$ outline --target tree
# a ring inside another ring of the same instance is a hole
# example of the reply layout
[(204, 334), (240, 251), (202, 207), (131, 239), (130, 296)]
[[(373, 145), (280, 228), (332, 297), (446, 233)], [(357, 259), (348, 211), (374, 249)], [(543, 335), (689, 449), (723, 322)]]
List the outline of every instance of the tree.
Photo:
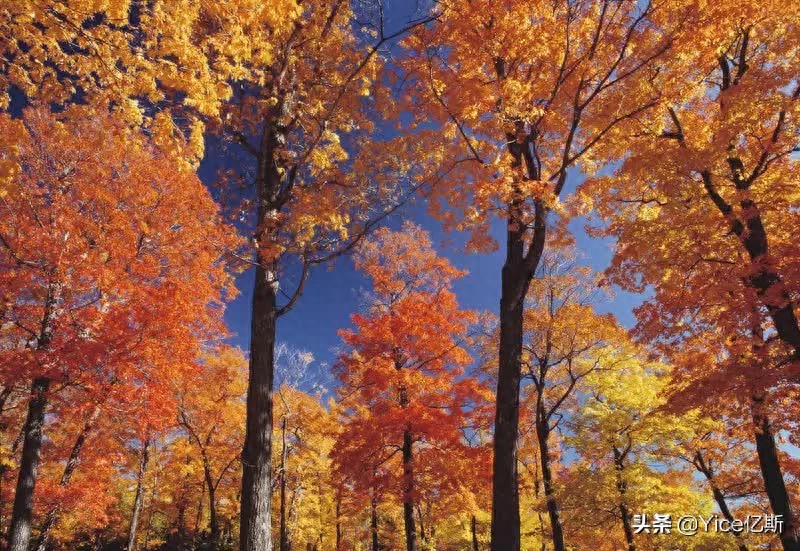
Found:
[(8, 108), (13, 94), (20, 91), (26, 100), (49, 105), (79, 104), (102, 111), (109, 107), (134, 126), (145, 124), (159, 141), (180, 145), (181, 140), (172, 140), (183, 132), (192, 132), (191, 160), (199, 160), (203, 152), (202, 122), (219, 118), (222, 106), (232, 95), (231, 81), (258, 78), (260, 69), (269, 65), (278, 52), (272, 37), (291, 27), (301, 11), (296, 0), (272, 0), (268, 3), (225, 1), (207, 4), (184, 1), (159, 1), (143, 4), (129, 0), (103, 0), (96, 2), (69, 0), (59, 2), (32, 3), (25, 0), (9, 0), (0, 9), (0, 90), (0, 109)]
[[(651, 284), (661, 300), (650, 314), (678, 319), (686, 310), (667, 297), (676, 295), (685, 281), (709, 300), (723, 301), (717, 312), (719, 324), (738, 326), (737, 318), (750, 317), (753, 310), (775, 331), (787, 352), (796, 357), (800, 348), (800, 331), (797, 320), (797, 251), (793, 233), (785, 230), (796, 223), (796, 190), (787, 184), (797, 172), (797, 112), (800, 95), (796, 56), (787, 53), (795, 50), (798, 41), (796, 15), (784, 5), (772, 10), (730, 11), (728, 4), (716, 4), (697, 10), (702, 40), (691, 40), (677, 63), (667, 64), (658, 81), (665, 93), (658, 110), (641, 119), (642, 129), (630, 141), (631, 154), (612, 176), (598, 179), (585, 193), (596, 193), (604, 216), (610, 223), (607, 233), (620, 238), (614, 261), (614, 280), (629, 289)], [(738, 290), (741, 281), (750, 291), (743, 296)]]
[(565, 549), (563, 527), (553, 471), (552, 434), (559, 428), (570, 404), (582, 389), (586, 378), (599, 369), (611, 369), (619, 359), (614, 346), (624, 341), (625, 334), (611, 315), (602, 315), (595, 312), (593, 303), (596, 287), (590, 271), (585, 268), (572, 266), (567, 258), (553, 255), (545, 258), (540, 267), (539, 276), (529, 287), (524, 317), (523, 376), (532, 382), (523, 389), (523, 407), (530, 409), (538, 447), (537, 453), (552, 539), (556, 549)]
[(452, 227), (473, 230), (472, 246), (482, 250), (493, 245), (487, 233), (493, 219), (500, 218), (506, 226), (506, 257), (501, 278), (499, 363), (494, 451), (492, 544), (494, 551), (514, 551), (520, 548), (519, 506), (516, 457), (523, 332), (524, 298), (542, 256), (553, 211), (564, 214), (558, 205), (573, 166), (589, 173), (625, 150), (623, 137), (639, 115), (658, 104), (659, 91), (652, 86), (653, 64), (665, 54), (684, 20), (649, 3), (617, 2), (488, 2), (440, 3), (441, 15), (430, 29), (421, 29), (405, 42), (413, 53), (405, 67), (414, 86), (411, 108), (421, 123), (433, 118), (440, 127), (420, 133), (437, 160), (431, 164), (440, 181), (433, 198), (435, 211)]
[[(691, 442), (697, 416), (692, 414), (676, 415), (661, 409), (666, 399), (664, 391), (669, 383), (670, 373), (669, 366), (660, 362), (648, 361), (643, 350), (630, 343), (621, 343), (610, 356), (613, 360), (607, 369), (599, 368), (586, 377), (582, 400), (570, 420), (571, 432), (568, 441), (581, 458), (570, 467), (568, 500), (572, 506), (573, 528), (579, 538), (584, 526), (596, 527), (603, 531), (590, 547), (603, 548), (610, 537), (615, 540), (614, 549), (623, 546), (630, 551), (662, 544), (674, 546), (681, 543), (664, 541), (674, 536), (641, 533), (636, 536), (633, 524), (633, 513), (647, 514), (650, 519), (654, 513), (669, 514), (676, 519), (687, 511), (709, 516), (712, 510), (711, 495), (695, 485), (687, 463), (677, 460), (678, 450)], [(736, 540), (731, 535), (723, 533), (697, 534), (705, 547), (725, 548)]]
[(176, 170), (170, 158), (107, 116), (92, 120), (51, 116), (41, 111), (28, 111), (21, 122), (2, 116), (3, 156), (20, 168), (1, 182), (3, 215), (0, 225), (0, 276), (6, 297), (3, 322), (14, 327), (5, 333), (2, 365), (4, 382), (27, 381), (31, 389), (10, 532), (10, 549), (20, 551), (28, 546), (34, 489), (46, 410), (53, 381), (81, 380), (90, 385), (113, 379), (123, 380), (141, 396), (159, 396), (152, 403), (168, 409), (164, 381), (180, 376), (198, 349), (200, 340), (222, 328), (220, 322), (222, 300), (232, 289), (217, 246), (236, 247), (235, 234), (221, 224), (214, 204), (194, 175)]
[[(267, 43), (274, 44), (275, 58), (258, 60), (256, 74), (239, 82), (215, 129), (225, 144), (234, 144), (233, 168), (222, 176), (228, 207), (247, 222), (252, 239), (255, 274), (252, 311), (247, 423), (243, 455), (241, 551), (270, 549), (270, 497), (276, 328), (279, 318), (289, 312), (301, 295), (312, 267), (328, 262), (352, 249), (369, 231), (407, 199), (420, 184), (406, 177), (406, 167), (401, 161), (409, 154), (393, 155), (397, 148), (374, 140), (372, 116), (391, 104), (379, 80), (380, 49), (426, 19), (396, 31), (386, 31), (381, 8), (377, 23), (363, 33), (354, 29), (354, 14), (348, 1), (315, 1), (302, 3), (302, 11), (291, 26), (274, 30)], [(349, 151), (359, 151), (351, 159)]]
[(187, 380), (178, 397), (178, 421), (190, 444), (196, 451), (202, 464), (204, 489), (207, 496), (210, 527), (209, 548), (214, 551), (220, 548), (221, 528), (218, 516), (218, 489), (223, 480), (229, 476), (239, 457), (238, 447), (243, 437), (242, 425), (244, 420), (245, 370), (246, 360), (241, 352), (235, 349), (223, 348), (217, 352), (205, 355), (201, 360), (201, 369), (196, 379)]
[[(463, 368), (471, 361), (463, 346), (469, 325), (477, 319), (473, 313), (459, 309), (452, 290), (452, 281), (464, 274), (436, 255), (428, 235), (418, 227), (407, 222), (400, 233), (382, 229), (360, 248), (356, 264), (372, 281), (372, 291), (366, 313), (353, 315), (354, 331), (342, 331), (342, 338), (353, 350), (340, 357), (337, 371), (343, 386), (341, 403), (347, 419), (337, 447), (337, 464), (341, 474), (352, 478), (365, 489), (369, 488), (375, 471), (380, 469), (390, 487), (401, 495), (406, 549), (412, 551), (418, 548), (415, 504), (432, 489), (422, 486), (422, 473), (437, 463), (433, 459), (438, 456), (443, 465), (463, 454), (461, 431), (468, 410), (478, 395), (475, 380), (463, 376)], [(442, 496), (454, 482), (445, 471), (430, 479)], [(399, 452), (400, 462), (393, 461)]]
[(335, 494), (330, 452), (338, 429), (333, 412), (327, 411), (321, 399), (321, 393), (310, 394), (296, 388), (283, 385), (277, 389), (276, 416), (281, 421), (276, 425), (274, 438), (280, 445), (274, 448), (278, 468), (275, 474), (279, 491), (274, 497), (278, 502), (279, 547), (287, 551), (293, 548), (322, 545), (335, 538)]

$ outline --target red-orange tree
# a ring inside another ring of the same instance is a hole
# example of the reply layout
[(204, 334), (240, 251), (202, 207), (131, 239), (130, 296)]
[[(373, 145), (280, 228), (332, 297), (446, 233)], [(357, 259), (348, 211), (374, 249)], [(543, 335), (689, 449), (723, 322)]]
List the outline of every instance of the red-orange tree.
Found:
[(0, 183), (0, 280), (4, 295), (3, 319), (2, 376), (7, 383), (27, 382), (31, 387), (10, 535), (10, 548), (16, 551), (27, 549), (35, 481), (47, 405), (53, 381), (78, 381), (88, 385), (117, 380), (138, 397), (154, 394), (149, 413), (155, 416), (170, 408), (166, 380), (180, 377), (197, 355), (200, 341), (222, 330), (220, 315), (223, 296), (231, 283), (218, 254), (218, 246), (235, 246), (234, 233), (220, 223), (215, 204), (193, 173), (176, 171), (173, 159), (151, 146), (146, 140), (105, 116), (94, 119), (57, 117), (29, 110), (21, 122), (0, 117), (0, 153), (10, 169)]
[[(340, 357), (337, 371), (342, 384), (341, 393), (346, 422), (335, 451), (339, 472), (348, 477), (366, 493), (378, 471), (389, 488), (399, 494), (403, 505), (407, 551), (417, 549), (417, 535), (413, 505), (435, 488), (422, 486), (423, 479), (433, 485), (441, 494), (453, 492), (458, 480), (444, 472), (422, 477), (431, 467), (447, 465), (447, 456), (455, 458), (464, 453), (462, 433), (470, 407), (479, 395), (474, 379), (462, 376), (470, 357), (463, 347), (469, 325), (476, 320), (473, 313), (459, 309), (451, 288), (454, 280), (464, 274), (433, 251), (429, 236), (420, 228), (407, 222), (399, 233), (382, 230), (359, 250), (356, 265), (371, 279), (372, 287), (367, 312), (353, 316), (354, 330), (342, 331), (342, 337), (352, 351)], [(440, 462), (424, 458), (439, 454)]]
[[(559, 213), (559, 198), (565, 194), (569, 172), (575, 167), (589, 173), (625, 149), (624, 135), (637, 116), (656, 105), (659, 92), (653, 85), (654, 63), (671, 47), (670, 33), (684, 21), (681, 15), (653, 2), (579, 1), (485, 1), (436, 3), (442, 14), (433, 25), (417, 33), (406, 43), (413, 53), (406, 68), (415, 84), (411, 108), (425, 125), (419, 137), (427, 142), (432, 159), (426, 161), (440, 177), (437, 212), (450, 226), (473, 230), (473, 246), (484, 249), (492, 244), (487, 232), (493, 220), (500, 219), (506, 226), (505, 259), (501, 279), (499, 364), (494, 445), (492, 550), (515, 551), (521, 546), (516, 451), (518, 430), (524, 299), (542, 254), (554, 213)], [(427, 122), (432, 118), (442, 126), (432, 130)]]

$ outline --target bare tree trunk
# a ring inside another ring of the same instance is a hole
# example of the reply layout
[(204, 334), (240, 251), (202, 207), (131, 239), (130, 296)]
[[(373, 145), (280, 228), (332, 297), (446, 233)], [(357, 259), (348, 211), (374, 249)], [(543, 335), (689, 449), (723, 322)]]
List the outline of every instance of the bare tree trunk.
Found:
[(377, 494), (373, 488), (373, 495), (371, 499), (371, 532), (372, 542), (371, 551), (380, 551), (378, 535), (378, 526), (377, 503)]
[[(716, 483), (714, 477), (714, 473), (711, 467), (705, 460), (701, 451), (697, 450), (695, 454), (693, 463), (699, 472), (704, 475), (707, 480), (712, 491), (713, 497), (723, 516), (729, 523), (733, 523), (734, 519), (723, 493)], [(747, 547), (741, 540), (741, 533), (732, 530), (732, 534), (737, 538), (739, 551), (748, 551)]]
[(205, 500), (205, 493), (206, 485), (204, 477), (203, 482), (201, 489), (201, 494), (200, 498), (198, 502), (198, 507), (196, 516), (195, 520), (194, 533), (192, 538), (193, 544), (196, 540), (198, 535), (200, 532), (200, 527), (202, 520), (203, 505)]
[(507, 257), (502, 273), (502, 289), (500, 309), (500, 333), (499, 362), (493, 454), (493, 485), (491, 543), (492, 551), (520, 551), (520, 528), (517, 453), (522, 342), (523, 338), (523, 297), (518, 296), (523, 286), (519, 280), (519, 264), (522, 258), (522, 237), (509, 230)]
[[(560, 518), (560, 513), (554, 487), (549, 452), (549, 444), (550, 428), (547, 420), (542, 411), (537, 411), (536, 426), (536, 430), (538, 439), (540, 460), (542, 472), (542, 478), (546, 501), (551, 527), (551, 534), (555, 551), (565, 551), (565, 545), (562, 524)], [(539, 389), (540, 392), (544, 389)]]
[(136, 537), (137, 527), (143, 503), (144, 495), (144, 480), (149, 459), (149, 450), (150, 440), (146, 439), (143, 444), (137, 480), (137, 484), (134, 505), (128, 537), (127, 551), (135, 551), (136, 547)]
[(784, 481), (776, 444), (768, 416), (763, 412), (763, 396), (753, 396), (752, 403), (753, 420), (755, 427), (755, 440), (758, 457), (765, 488), (773, 514), (781, 516), (783, 523), (783, 529), (780, 536), (784, 551), (800, 551), (800, 538), (798, 538), (798, 528), (788, 492)]
[[(79, 456), (87, 437), (100, 413), (100, 408), (96, 406), (92, 413), (83, 426), (74, 443), (60, 480), (59, 484), (62, 488), (68, 486), (72, 475), (77, 467)], [(35, 548), (38, 551), (46, 551), (49, 539), (50, 532), (57, 519), (59, 507), (54, 505), (47, 513)]]
[(627, 483), (624, 478), (623, 473), (625, 466), (624, 457), (628, 452), (622, 453), (617, 447), (612, 447), (616, 477), (616, 484), (617, 490), (620, 496), (619, 510), (622, 521), (628, 551), (636, 551), (636, 549), (631, 521), (631, 516), (625, 501), (625, 496), (627, 492)]
[(150, 504), (147, 521), (145, 529), (145, 536), (143, 548), (143, 551), (148, 551), (149, 545), (149, 541), (151, 533), (154, 510), (153, 504), (154, 504), (157, 496), (158, 482), (158, 470), (155, 471), (153, 485), (150, 500)]
[(414, 502), (413, 497), (414, 487), (412, 457), (413, 452), (412, 448), (413, 444), (412, 436), (410, 430), (406, 429), (403, 434), (403, 441), (402, 454), (404, 481), (403, 509), (404, 511), (404, 524), (406, 540), (406, 551), (417, 551), (415, 524), (414, 519)]
[(281, 440), (282, 444), (281, 453), (280, 478), (280, 517), (279, 538), (280, 551), (288, 551), (288, 541), (286, 515), (286, 465), (287, 459), (286, 436), (286, 417), (284, 416), (281, 421)]
[(476, 519), (475, 515), (472, 515), (471, 520), (471, 529), (472, 543), (473, 551), (479, 551), (479, 543), (477, 535)]
[(335, 534), (336, 538), (335, 542), (335, 551), (342, 551), (341, 547), (342, 545), (342, 538), (341, 515), (341, 493), (337, 491), (336, 504), (335, 516), (336, 514)]
[(24, 427), (24, 439), (20, 466), (16, 488), (9, 535), (9, 551), (27, 551), (30, 539), (33, 501), (34, 491), (40, 457), (42, 434), (50, 380), (46, 378), (38, 378), (33, 380), (26, 421)]

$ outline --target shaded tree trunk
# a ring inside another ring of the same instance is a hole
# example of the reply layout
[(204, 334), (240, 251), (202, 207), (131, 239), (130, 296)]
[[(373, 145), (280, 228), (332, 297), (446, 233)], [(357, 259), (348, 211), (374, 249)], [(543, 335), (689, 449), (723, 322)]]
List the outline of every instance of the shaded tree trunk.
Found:
[(134, 503), (128, 537), (127, 551), (135, 551), (136, 547), (136, 537), (137, 527), (144, 499), (144, 480), (149, 460), (149, 448), (150, 442), (148, 438), (143, 443), (136, 488)]
[(280, 518), (279, 539), (280, 551), (288, 551), (288, 541), (286, 517), (286, 462), (287, 458), (286, 437), (286, 417), (284, 416), (281, 421), (281, 442), (282, 440), (280, 474)]
[(498, 378), (496, 394), (496, 408), (493, 450), (493, 487), (491, 539), (492, 551), (520, 551), (520, 525), (518, 483), (517, 448), (519, 417), (519, 401), (523, 331), (523, 300), (520, 296), (519, 265), (522, 255), (522, 235), (511, 235), (517, 232), (509, 231), (506, 262), (502, 270), (502, 286), (500, 310), (500, 333)]
[[(555, 490), (553, 481), (549, 451), (549, 445), (550, 427), (540, 404), (537, 410), (536, 423), (536, 429), (539, 446), (539, 451), (542, 474), (542, 479), (551, 527), (551, 534), (555, 551), (565, 551), (565, 547), (562, 523), (561, 524), (559, 506), (555, 494)], [(543, 388), (538, 390), (543, 393)]]
[(216, 506), (216, 494), (215, 496), (216, 486), (213, 480), (210, 466), (206, 457), (204, 457), (204, 472), (205, 484), (208, 488), (209, 518), (210, 526), (210, 545), (212, 550), (216, 551), (219, 547), (221, 534)]
[[(500, 339), (498, 355), (498, 373), (493, 451), (491, 551), (520, 551), (520, 523), (518, 481), (517, 448), (519, 417), (519, 400), (523, 338), (523, 312), (526, 293), (540, 261), (545, 244), (547, 208), (541, 200), (535, 200), (533, 230), (527, 252), (525, 248), (528, 224), (523, 218), (524, 197), (517, 191), (517, 197), (508, 203), (506, 255), (501, 276), (500, 325)], [(530, 136), (521, 138), (524, 123), (517, 121), (517, 134), (507, 134), (507, 148), (513, 159), (512, 166), (524, 166), (528, 180), (540, 180), (540, 171), (531, 153)], [(504, 78), (503, 60), (497, 59), (498, 77)]]
[(154, 476), (153, 487), (151, 494), (150, 503), (151, 504), (148, 512), (148, 516), (145, 531), (145, 537), (143, 547), (143, 551), (148, 551), (153, 519), (154, 509), (153, 505), (157, 496), (158, 480), (158, 471), (156, 471)]
[(371, 551), (380, 551), (378, 535), (378, 526), (377, 503), (377, 496), (374, 492), (371, 501), (371, 532), (372, 542)]
[(792, 508), (791, 501), (784, 481), (776, 444), (768, 416), (763, 412), (763, 397), (757, 395), (752, 398), (752, 412), (755, 429), (755, 443), (765, 489), (774, 515), (781, 515), (783, 522), (782, 529), (780, 536), (784, 551), (800, 551), (800, 542), (796, 517)]
[[(695, 454), (693, 463), (699, 472), (704, 475), (709, 484), (714, 499), (719, 508), (721, 513), (726, 520), (731, 524), (735, 520), (731, 512), (724, 494), (717, 485), (714, 476), (714, 472), (710, 465), (705, 460), (701, 451), (697, 450)], [(741, 540), (741, 533), (731, 530), (732, 534), (738, 539), (738, 551), (748, 551), (747, 547)]]
[(341, 492), (336, 492), (336, 551), (342, 551), (342, 496)]
[(272, 445), (274, 352), (277, 315), (276, 288), (269, 273), (260, 264), (256, 268), (256, 278), (252, 304), (252, 314), (246, 430), (245, 443), (242, 456), (243, 473), (242, 477), (240, 551), (272, 551), (271, 524), (271, 461)]
[(475, 515), (472, 515), (471, 520), (471, 527), (472, 545), (473, 551), (479, 551), (479, 543), (477, 535), (476, 519)]
[[(77, 467), (79, 456), (87, 437), (100, 413), (99, 407), (96, 407), (85, 423), (74, 443), (60, 480), (59, 485), (64, 488), (69, 484), (72, 475)], [(47, 513), (35, 548), (38, 551), (46, 551), (49, 540), (50, 532), (57, 519), (59, 507), (54, 505)]]
[(202, 520), (203, 511), (203, 507), (205, 499), (205, 488), (206, 490), (205, 476), (201, 488), (201, 495), (199, 499), (195, 521), (194, 532), (192, 539), (194, 545), (198, 536), (200, 531), (200, 527)]
[(412, 458), (412, 448), (413, 442), (410, 429), (406, 429), (403, 434), (402, 460), (403, 462), (404, 484), (403, 508), (404, 514), (404, 524), (406, 540), (406, 551), (417, 551), (416, 536), (416, 532), (414, 518), (414, 505), (413, 494), (414, 488)]
[(342, 538), (341, 515), (341, 493), (337, 491), (336, 504), (336, 509), (335, 538), (336, 536), (335, 545), (335, 551), (342, 551)]
[[(746, 198), (740, 201), (741, 211), (747, 215), (743, 218), (739, 218), (734, 215), (733, 209), (717, 191), (710, 171), (704, 169), (701, 173), (705, 189), (709, 197), (723, 216), (730, 220), (731, 231), (739, 240), (750, 258), (751, 273), (746, 280), (746, 284), (754, 289), (769, 313), (779, 338), (793, 349), (795, 357), (800, 357), (800, 326), (794, 311), (795, 305), (782, 277), (775, 267), (779, 264), (769, 257), (768, 238), (759, 207), (752, 198)], [(743, 173), (744, 167), (742, 161), (733, 154), (728, 160), (736, 190), (747, 191), (752, 183)]]
[(628, 551), (636, 551), (636, 549), (631, 521), (631, 516), (625, 501), (625, 495), (627, 492), (627, 483), (624, 478), (623, 473), (625, 467), (624, 458), (627, 452), (623, 453), (617, 448), (613, 446), (613, 453), (616, 478), (616, 484), (617, 490), (620, 496), (620, 501), (618, 507), (622, 521)]
[(14, 501), (9, 536), (9, 551), (27, 551), (30, 539), (33, 501), (34, 491), (41, 451), (42, 435), (50, 379), (45, 378), (38, 378), (33, 380), (26, 421), (24, 427), (24, 437), (21, 460)]

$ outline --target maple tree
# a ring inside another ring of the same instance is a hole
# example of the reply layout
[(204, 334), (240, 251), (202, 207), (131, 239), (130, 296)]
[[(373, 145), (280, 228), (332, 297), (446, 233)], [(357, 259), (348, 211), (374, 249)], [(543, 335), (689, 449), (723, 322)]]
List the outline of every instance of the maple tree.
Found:
[[(87, 110), (111, 108), (123, 119), (134, 125), (144, 125), (162, 145), (179, 146), (191, 165), (203, 155), (203, 124), (219, 118), (223, 104), (231, 98), (233, 81), (263, 78), (263, 70), (277, 55), (273, 36), (290, 27), (302, 11), (296, 0), (272, 0), (268, 3), (231, 1), (214, 2), (160, 1), (143, 4), (129, 0), (67, 0), (56, 2), (12, 0), (0, 7), (0, 90), (0, 109), (8, 108), (16, 91), (26, 99), (44, 104), (72, 104), (85, 106)], [(182, 146), (183, 136), (190, 137), (190, 147)]]
[(170, 403), (158, 389), (159, 382), (179, 377), (207, 332), (221, 331), (218, 305), (233, 288), (214, 242), (235, 248), (235, 235), (221, 225), (216, 207), (193, 174), (176, 172), (170, 158), (110, 119), (60, 119), (40, 111), (28, 111), (21, 122), (2, 116), (3, 154), (21, 169), (2, 183), (3, 220), (0, 229), (4, 297), (3, 376), (8, 383), (29, 382), (31, 390), (9, 538), (11, 550), (26, 549), (30, 533), (32, 501), (47, 406), (52, 381), (76, 381), (95, 386), (111, 379), (126, 380), (129, 393), (155, 394), (158, 399), (151, 401), (153, 417)]
[[(415, 506), (432, 489), (424, 487), (424, 470), (437, 466), (434, 457), (443, 457), (445, 464), (461, 453), (462, 439), (460, 429), (470, 403), (478, 400), (479, 390), (474, 380), (462, 376), (464, 366), (471, 361), (463, 347), (469, 325), (477, 319), (473, 313), (459, 309), (451, 290), (452, 282), (463, 274), (433, 252), (428, 234), (407, 222), (400, 233), (382, 229), (360, 248), (355, 264), (371, 279), (372, 293), (366, 313), (353, 316), (354, 331), (342, 331), (343, 341), (354, 350), (340, 358), (338, 373), (343, 385), (342, 394), (346, 425), (339, 437), (336, 456), (338, 469), (368, 489), (377, 471), (384, 485), (401, 495), (406, 550), (418, 549), (418, 527), (414, 517)], [(436, 485), (439, 492), (445, 492), (449, 482), (446, 469), (427, 481)]]
[(213, 129), (234, 152), (232, 166), (222, 174), (221, 183), (226, 190), (228, 206), (250, 224), (255, 272), (252, 312), (247, 421), (243, 459), (240, 547), (243, 551), (268, 549), (271, 544), (270, 507), (275, 337), (278, 319), (291, 310), (301, 295), (312, 267), (332, 260), (353, 248), (376, 224), (403, 203), (419, 184), (404, 178), (403, 156), (390, 155), (380, 141), (373, 140), (374, 120), (388, 102), (378, 77), (381, 64), (380, 49), (426, 19), (395, 31), (387, 31), (382, 17), (366, 32), (352, 28), (355, 15), (349, 2), (304, 2), (294, 23), (270, 34), (276, 56), (268, 60), (258, 60), (256, 77), (241, 79)]
[[(799, 488), (797, 380), (800, 350), (797, 191), (800, 22), (788, 2), (745, 6), (729, 1), (445, 0), (409, 7), (376, 1), (8, 0), (0, 8), (0, 532), (9, 550), (124, 549), (281, 549), (584, 549), (800, 549), (795, 499)], [(304, 351), (318, 336), (300, 332), (279, 343), (279, 321), (300, 302), (312, 273), (351, 252), (369, 288), (330, 362)], [(692, 537), (635, 530), (640, 515), (716, 515), (729, 523), (766, 512), (783, 521), (772, 531), (705, 532)], [(249, 333), (228, 335), (222, 309), (235, 292), (232, 269), (254, 270)], [(435, 246), (432, 235), (408, 220), (394, 231), (378, 228), (414, 197), (431, 216), (412, 208), (403, 217), (466, 233), (464, 251)], [(496, 286), (454, 267), (464, 252), (492, 253), (503, 239), (503, 268)], [(631, 296), (600, 305), (598, 288), (612, 284), (636, 295), (635, 326), (625, 330), (608, 311), (626, 315)], [(603, 279), (575, 262), (574, 245), (591, 251), (587, 262), (596, 270), (607, 244), (613, 257)], [(498, 320), (458, 306), (485, 303), (499, 293)], [(575, 230), (583, 216), (596, 217), (586, 236)]]
[[(743, 406), (752, 411), (753, 426), (767, 490), (775, 510), (793, 518), (768, 413), (787, 390), (775, 389), (796, 371), (798, 328), (796, 313), (796, 247), (792, 233), (786, 231), (796, 216), (794, 191), (787, 184), (796, 168), (796, 115), (797, 105), (796, 56), (789, 55), (795, 35), (792, 16), (780, 6), (773, 10), (730, 13), (720, 3), (697, 12), (706, 30), (686, 51), (678, 64), (666, 67), (661, 108), (642, 121), (642, 131), (630, 141), (630, 155), (614, 174), (588, 183), (587, 192), (598, 191), (600, 213), (609, 223), (605, 232), (619, 239), (610, 275), (613, 281), (630, 290), (651, 286), (655, 295), (639, 312), (641, 338), (684, 349), (683, 359), (701, 359), (708, 370), (686, 364), (686, 380), (697, 381), (707, 396), (692, 391), (691, 396), (707, 404), (709, 395), (718, 397), (717, 406), (727, 410)], [(795, 550), (797, 543), (791, 523), (782, 545)]]
[(585, 379), (599, 369), (608, 369), (614, 364), (619, 353), (614, 347), (624, 340), (624, 333), (611, 315), (599, 315), (594, 309), (595, 294), (592, 275), (586, 268), (570, 266), (569, 257), (552, 255), (545, 258), (540, 267), (540, 275), (529, 287), (526, 305), (522, 362), (523, 376), (532, 382), (523, 389), (522, 407), (530, 408), (538, 449), (539, 466), (553, 543), (556, 549), (565, 549), (562, 521), (553, 471), (552, 435), (561, 423), (566, 407), (581, 389)]
[(448, 226), (473, 231), (472, 245), (479, 250), (494, 246), (487, 230), (498, 216), (506, 226), (506, 257), (501, 278), (499, 363), (494, 451), (492, 549), (505, 551), (519, 549), (519, 506), (516, 457), (523, 330), (524, 297), (542, 256), (553, 213), (566, 214), (559, 204), (573, 166), (589, 174), (625, 150), (624, 137), (639, 115), (656, 106), (661, 92), (651, 83), (656, 63), (668, 50), (675, 36), (684, 31), (680, 10), (664, 10), (652, 3), (586, 2), (442, 2), (442, 13), (433, 26), (417, 32), (405, 42), (414, 53), (407, 68), (415, 83), (411, 108), (423, 121), (433, 117), (441, 128), (423, 134), (436, 154), (431, 163), (442, 177), (432, 206)]
[[(584, 399), (570, 421), (573, 428), (569, 441), (581, 458), (572, 466), (570, 475), (587, 482), (573, 485), (575, 505), (579, 512), (571, 511), (571, 515), (581, 519), (572, 526), (580, 533), (586, 525), (613, 530), (617, 535), (623, 529), (613, 548), (625, 547), (630, 551), (658, 544), (649, 539), (670, 539), (669, 535), (650, 534), (648, 530), (635, 534), (632, 512), (670, 514), (678, 518), (682, 511), (692, 510), (700, 514), (711, 515), (711, 495), (693, 484), (687, 463), (680, 461), (670, 453), (689, 440), (693, 419), (662, 412), (658, 409), (665, 401), (663, 390), (669, 382), (669, 368), (666, 364), (649, 361), (642, 352), (630, 343), (614, 350), (615, 360), (609, 369), (597, 369), (587, 376)], [(701, 534), (702, 545), (724, 548), (731, 536), (720, 534)], [(599, 549), (606, 546), (598, 541), (596, 545)]]
[[(189, 384), (180, 392), (178, 417), (180, 425), (186, 432), (190, 446), (195, 448), (202, 464), (204, 491), (208, 500), (209, 522), (210, 533), (208, 542), (211, 549), (219, 549), (221, 532), (218, 516), (218, 489), (239, 458), (238, 448), (244, 435), (241, 429), (244, 413), (244, 404), (242, 400), (245, 392), (244, 368), (246, 361), (242, 353), (233, 349), (225, 349), (201, 359), (203, 366), (198, 379)], [(213, 385), (211, 391), (201, 389), (201, 385)]]

